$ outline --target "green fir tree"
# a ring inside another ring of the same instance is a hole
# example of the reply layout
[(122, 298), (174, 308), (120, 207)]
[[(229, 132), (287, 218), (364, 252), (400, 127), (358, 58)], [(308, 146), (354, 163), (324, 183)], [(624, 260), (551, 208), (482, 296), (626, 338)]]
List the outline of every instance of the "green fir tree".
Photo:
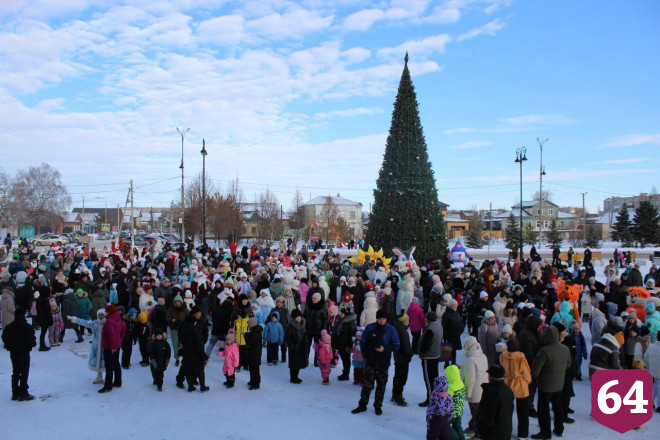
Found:
[(469, 230), (466, 242), (467, 247), (475, 249), (480, 249), (484, 246), (485, 242), (482, 234), (483, 230), (483, 223), (475, 213), (470, 219), (469, 226)]
[(562, 242), (562, 236), (559, 230), (558, 231), (557, 223), (555, 219), (553, 219), (550, 225), (550, 228), (546, 235), (546, 240), (554, 246), (561, 246)]
[(612, 233), (612, 240), (621, 242), (623, 246), (631, 246), (633, 243), (633, 226), (629, 214), (627, 205), (624, 203), (621, 209), (617, 215), (616, 221), (613, 226)]
[(596, 249), (600, 247), (600, 238), (596, 229), (593, 225), (588, 225), (586, 231), (585, 246), (592, 249)]
[(660, 215), (657, 208), (652, 205), (650, 201), (642, 201), (636, 209), (633, 224), (634, 238), (645, 245), (660, 243)]
[(529, 224), (524, 228), (523, 233), (523, 237), (524, 243), (530, 245), (534, 245), (537, 243), (538, 239), (538, 232), (533, 230), (531, 224)]
[(512, 250), (518, 250), (519, 248), (520, 236), (519, 219), (514, 216), (512, 211), (507, 219), (507, 223), (505, 229), (505, 238), (506, 248)]
[(431, 258), (438, 258), (446, 252), (447, 244), (445, 225), (438, 198), (434, 175), (429, 158), (418, 111), (416, 96), (407, 65), (408, 57), (406, 53), (405, 64), (401, 78), (396, 99), (382, 165), (374, 192), (374, 200), (365, 245), (371, 245), (376, 249), (383, 248), (386, 254), (391, 252), (393, 247), (405, 249), (416, 246), (415, 259), (421, 263)]

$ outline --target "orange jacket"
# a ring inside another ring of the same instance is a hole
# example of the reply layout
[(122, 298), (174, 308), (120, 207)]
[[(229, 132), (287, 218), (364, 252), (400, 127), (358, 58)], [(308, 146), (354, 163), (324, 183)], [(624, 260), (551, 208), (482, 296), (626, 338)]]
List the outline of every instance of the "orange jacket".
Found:
[(500, 363), (505, 369), (505, 383), (513, 391), (515, 398), (524, 398), (529, 396), (529, 389), (528, 385), (532, 382), (532, 377), (529, 365), (523, 353), (521, 352), (507, 352), (500, 354)]

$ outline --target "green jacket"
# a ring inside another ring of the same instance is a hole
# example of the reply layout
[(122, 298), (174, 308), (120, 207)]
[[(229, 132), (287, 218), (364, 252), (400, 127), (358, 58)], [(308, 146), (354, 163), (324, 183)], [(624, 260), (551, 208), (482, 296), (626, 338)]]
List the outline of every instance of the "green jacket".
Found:
[(566, 371), (571, 365), (570, 349), (559, 342), (559, 333), (557, 328), (553, 324), (544, 330), (540, 337), (540, 342), (541, 346), (534, 360), (531, 368), (532, 376), (536, 379), (538, 388), (540, 391), (552, 393), (561, 391), (563, 387)]

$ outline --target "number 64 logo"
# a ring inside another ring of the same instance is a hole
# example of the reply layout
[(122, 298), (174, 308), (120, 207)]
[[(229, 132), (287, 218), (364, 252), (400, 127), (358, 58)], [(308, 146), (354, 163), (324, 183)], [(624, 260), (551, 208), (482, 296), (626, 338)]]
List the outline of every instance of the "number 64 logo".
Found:
[(649, 421), (652, 416), (652, 377), (646, 370), (597, 370), (592, 377), (592, 416), (594, 420), (603, 425), (620, 433), (624, 433)]

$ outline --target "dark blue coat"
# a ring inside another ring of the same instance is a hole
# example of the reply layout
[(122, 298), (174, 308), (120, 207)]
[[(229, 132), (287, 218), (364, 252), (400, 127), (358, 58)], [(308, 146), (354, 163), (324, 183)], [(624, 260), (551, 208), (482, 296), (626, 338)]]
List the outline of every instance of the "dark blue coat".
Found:
[[(400, 343), (397, 332), (393, 326), (388, 323), (381, 327), (377, 322), (367, 325), (362, 334), (360, 341), (360, 345), (361, 351), (365, 359), (365, 363), (367, 367), (372, 367), (378, 369), (385, 369), (389, 368), (391, 359), (391, 354), (395, 351), (399, 349)], [(376, 348), (382, 346), (385, 350), (381, 352), (376, 351)]]

